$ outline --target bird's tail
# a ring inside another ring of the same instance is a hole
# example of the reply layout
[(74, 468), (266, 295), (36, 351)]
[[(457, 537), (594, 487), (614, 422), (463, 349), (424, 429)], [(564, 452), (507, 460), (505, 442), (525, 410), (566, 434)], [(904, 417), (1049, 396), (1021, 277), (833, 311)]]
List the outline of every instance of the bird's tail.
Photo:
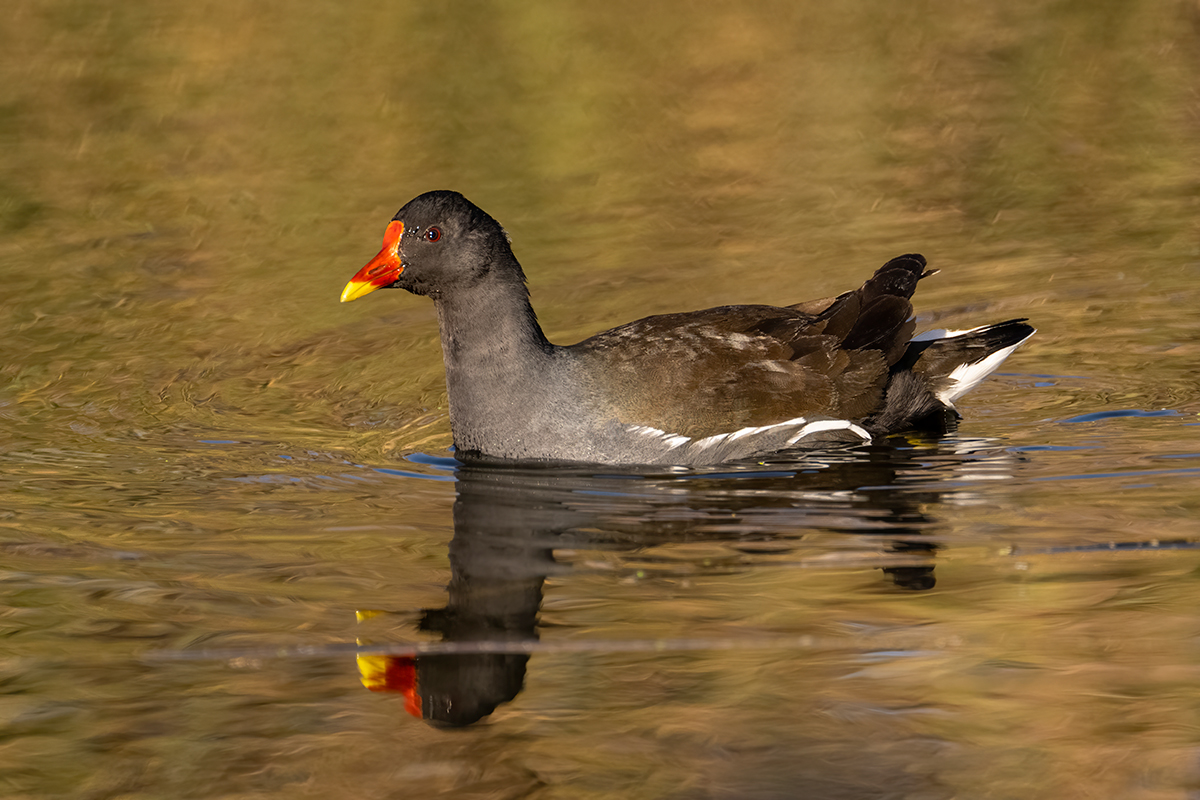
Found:
[(1025, 319), (1016, 319), (967, 330), (931, 330), (914, 337), (908, 344), (904, 354), (892, 367), (883, 410), (866, 422), (874, 433), (885, 433), (911, 427), (946, 427), (946, 419), (957, 419), (954, 402), (973, 388), (996, 369), (1015, 349), (1036, 331)]

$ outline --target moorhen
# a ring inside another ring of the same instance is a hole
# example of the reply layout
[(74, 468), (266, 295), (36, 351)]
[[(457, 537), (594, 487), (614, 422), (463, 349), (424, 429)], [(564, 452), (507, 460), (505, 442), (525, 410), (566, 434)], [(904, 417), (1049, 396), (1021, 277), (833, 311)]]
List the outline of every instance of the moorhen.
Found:
[(922, 255), (904, 255), (887, 262), (859, 289), (834, 297), (787, 306), (741, 305), (646, 317), (568, 346), (554, 345), (544, 336), (531, 305), (525, 276), (499, 223), (457, 192), (435, 191), (418, 196), (401, 208), (387, 227), (381, 252), (346, 284), (340, 300), (348, 302), (380, 288), (398, 287), (434, 299), (442, 342), (453, 438), (458, 458), (637, 464), (699, 465), (844, 443), (863, 444), (878, 436), (921, 427), (943, 427), (958, 416), (953, 403), (990, 373), (1034, 331), (1022, 318), (962, 331), (929, 331), (916, 337), (910, 299), (919, 280), (931, 274)]

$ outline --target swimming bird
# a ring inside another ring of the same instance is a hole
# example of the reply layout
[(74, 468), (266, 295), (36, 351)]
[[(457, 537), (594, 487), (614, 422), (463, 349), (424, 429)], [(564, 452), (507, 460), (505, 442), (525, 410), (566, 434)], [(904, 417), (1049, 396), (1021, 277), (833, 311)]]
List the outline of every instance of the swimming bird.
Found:
[(921, 254), (902, 255), (885, 263), (861, 287), (835, 297), (783, 306), (735, 305), (642, 318), (564, 347), (546, 339), (531, 304), (525, 276), (501, 224), (457, 192), (432, 190), (406, 203), (387, 226), (382, 250), (348, 282), (340, 299), (346, 303), (381, 288), (399, 288), (433, 299), (440, 331), (454, 444), (457, 458), (633, 464), (703, 465), (759, 457), (775, 452), (864, 443), (888, 434), (918, 428), (941, 428), (958, 417), (954, 402), (989, 374), (1035, 330), (1020, 318), (960, 331), (930, 331), (916, 336), (911, 299), (919, 280), (932, 274)]

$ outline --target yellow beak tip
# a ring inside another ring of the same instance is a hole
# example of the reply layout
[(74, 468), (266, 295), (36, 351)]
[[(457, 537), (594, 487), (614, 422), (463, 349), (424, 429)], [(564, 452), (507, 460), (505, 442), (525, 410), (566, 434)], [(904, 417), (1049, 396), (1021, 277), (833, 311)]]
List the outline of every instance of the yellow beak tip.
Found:
[(372, 291), (377, 288), (369, 283), (360, 281), (351, 281), (344, 288), (340, 298), (340, 302), (349, 302), (358, 298)]

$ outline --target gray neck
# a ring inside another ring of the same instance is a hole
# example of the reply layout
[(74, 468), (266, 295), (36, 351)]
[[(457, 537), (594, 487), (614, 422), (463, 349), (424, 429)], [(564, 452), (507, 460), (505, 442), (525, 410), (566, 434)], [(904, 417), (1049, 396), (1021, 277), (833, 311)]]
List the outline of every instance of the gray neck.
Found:
[(494, 273), (473, 286), (457, 288), (453, 294), (435, 299), (442, 344), (453, 434), (457, 448), (495, 453), (508, 448), (512, 442), (528, 435), (530, 403), (547, 381), (546, 367), (553, 361), (555, 347), (546, 340), (531, 306), (525, 286), (519, 275), (513, 280), (497, 279)]

